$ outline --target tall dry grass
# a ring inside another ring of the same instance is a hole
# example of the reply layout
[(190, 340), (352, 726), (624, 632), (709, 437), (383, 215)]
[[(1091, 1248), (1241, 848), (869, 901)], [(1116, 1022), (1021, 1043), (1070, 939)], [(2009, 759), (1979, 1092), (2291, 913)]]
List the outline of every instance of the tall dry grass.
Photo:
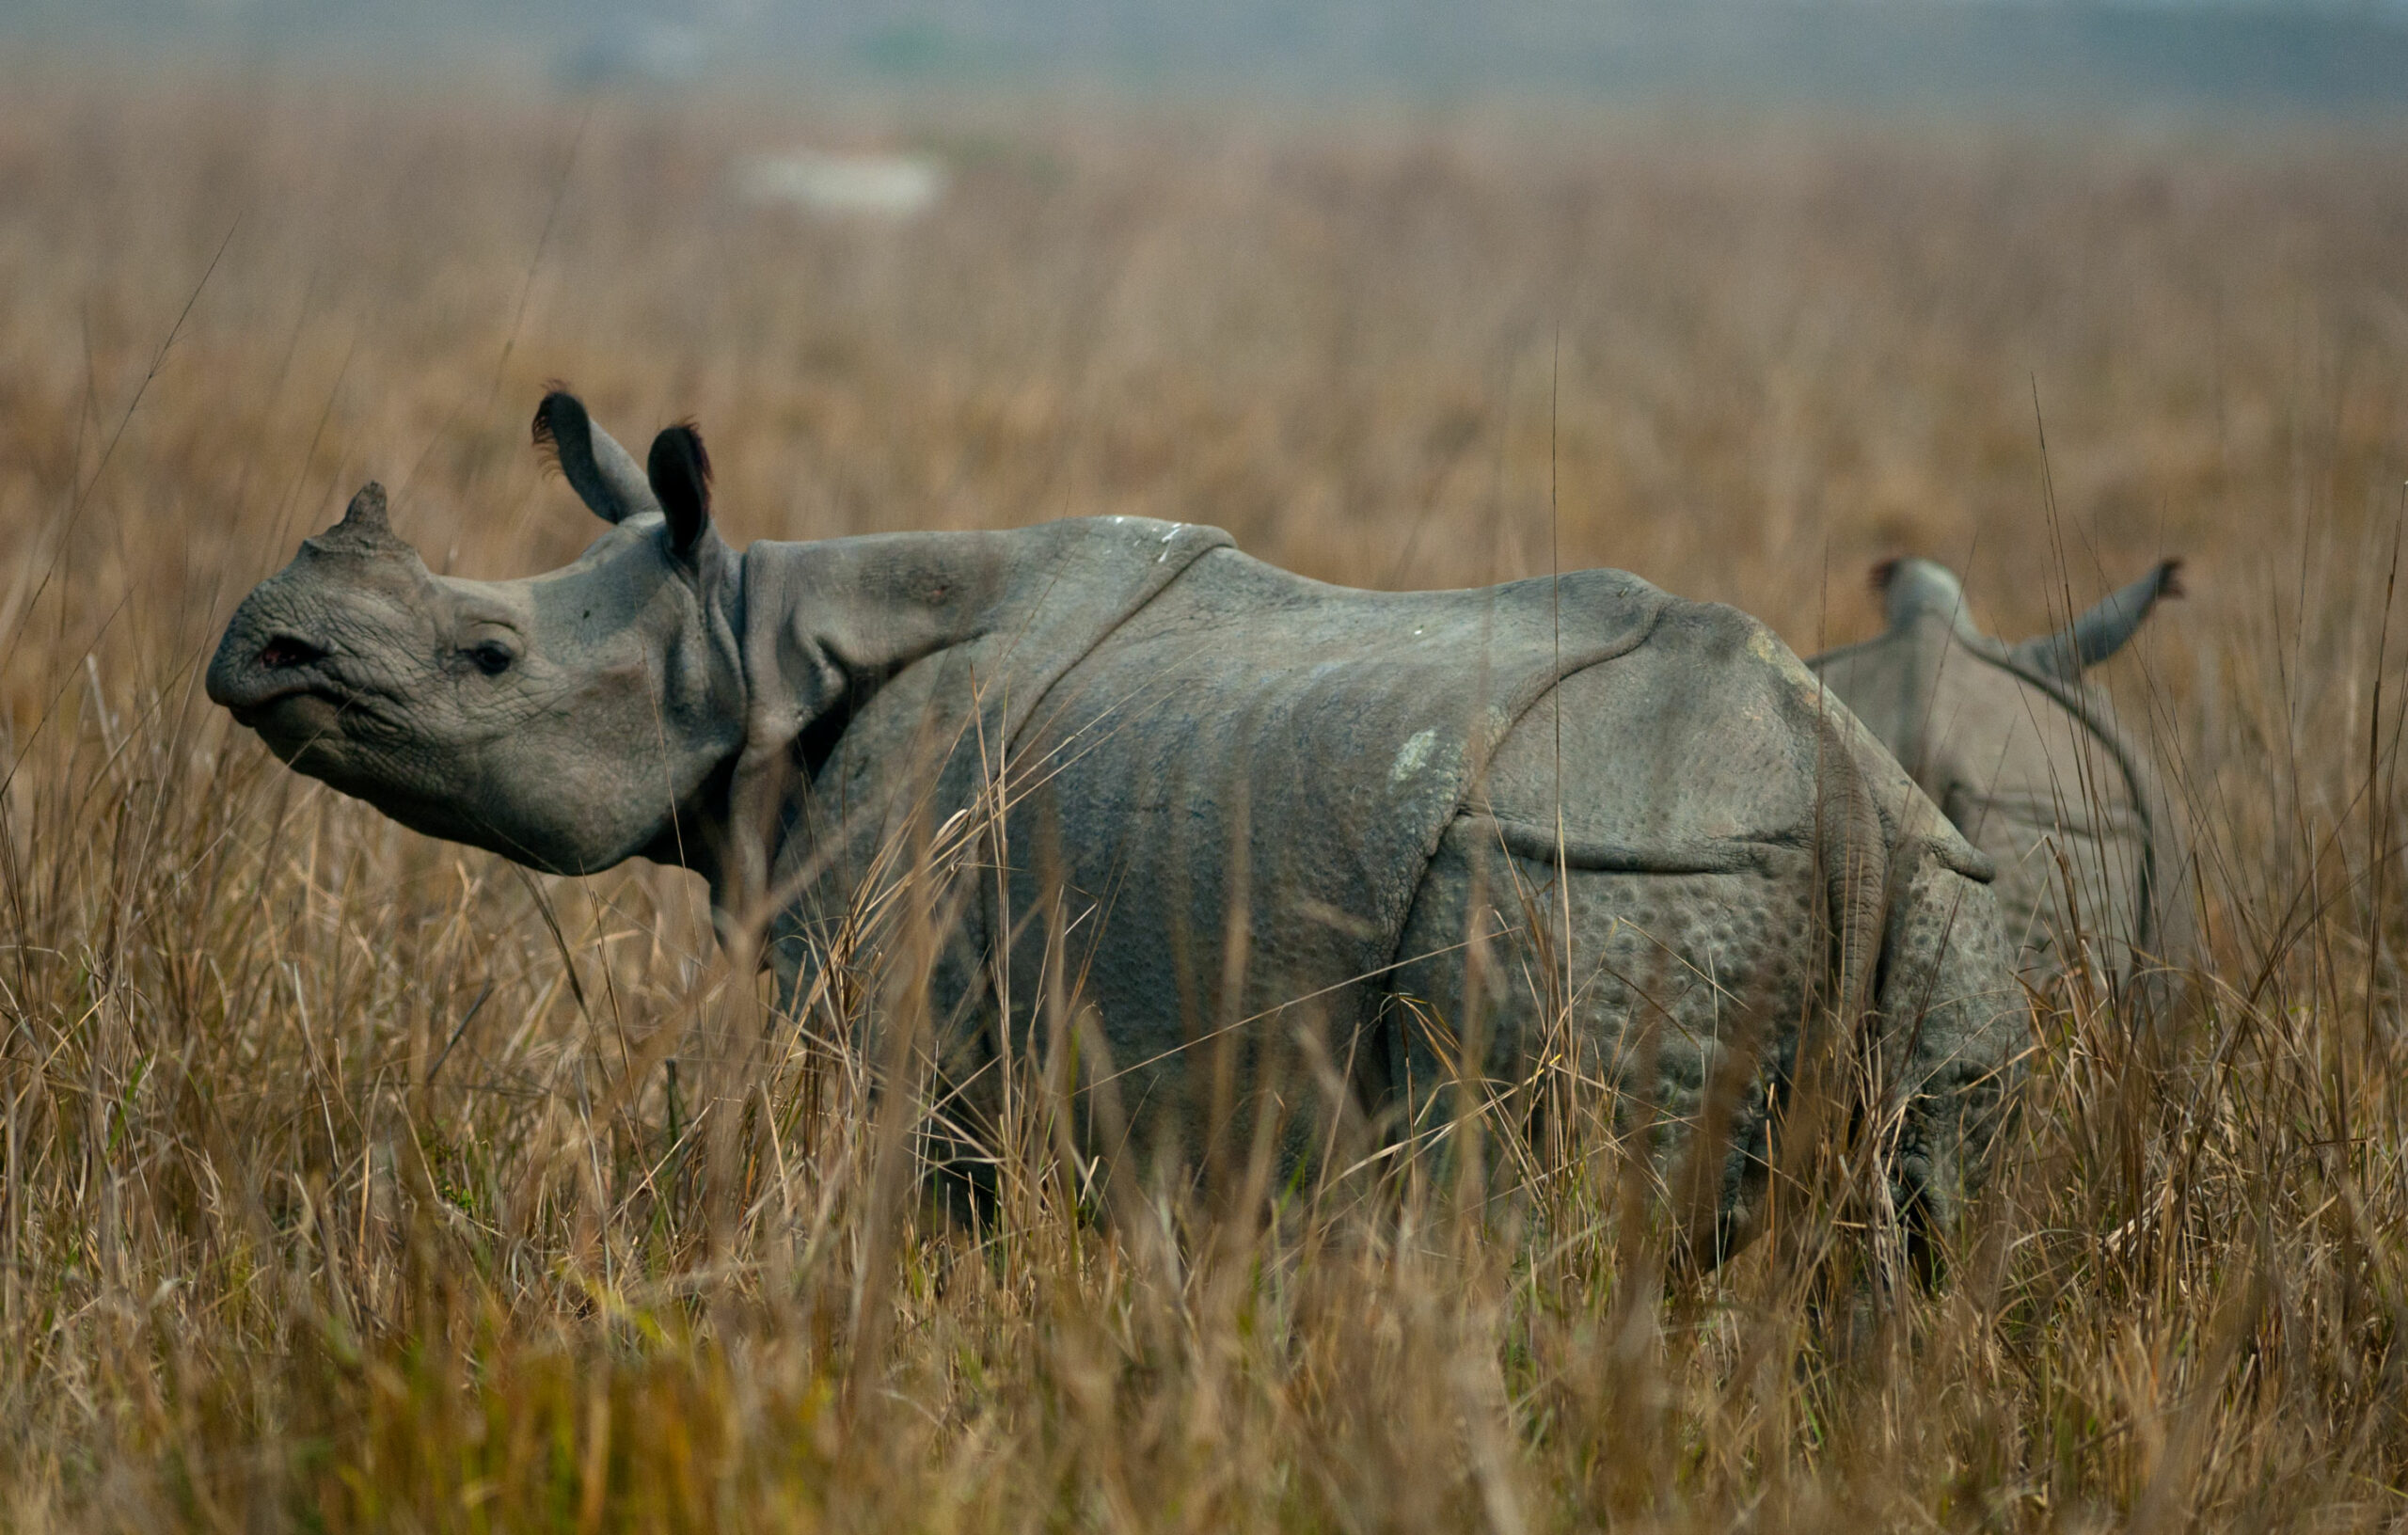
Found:
[[(2408, 452), (2408, 205), (2391, 134), (2143, 135), (1536, 114), (1246, 111), (547, 103), (513, 92), (42, 71), (15, 66), (0, 118), (0, 691), (8, 739), (0, 844), (0, 1524), (49, 1527), (1105, 1528), (2391, 1527), (2407, 1511), (2400, 978), (2399, 491)], [(1360, 584), (1450, 585), (1603, 562), (1760, 613), (1805, 651), (1866, 630), (1865, 564), (1905, 547), (1954, 561), (2001, 629), (2031, 630), (2163, 551), (2189, 555), (2194, 593), (2114, 676), (2191, 815), (2211, 940), (2190, 997), (2148, 1033), (2081, 985), (2039, 1011), (2024, 1129), (1933, 1288), (1882, 1281), (1870, 1235), (1827, 1220), (1700, 1276), (1671, 1261), (1658, 1206), (1588, 1098), (1546, 1147), (1487, 1125), (1493, 1179), (1413, 1164), (1366, 1197), (1206, 1211), (1149, 1183), (1106, 1218), (1034, 1108), (1001, 1157), (995, 1222), (948, 1224), (917, 1196), (911, 1120), (837, 1017), (779, 1037), (749, 1095), (736, 1180), (709, 1178), (700, 1044), (732, 994), (690, 878), (649, 868), (562, 881), (414, 836), (282, 769), (199, 699), (197, 674), (232, 602), (372, 473), (436, 569), (515, 575), (565, 559), (592, 531), (524, 443), (539, 381), (563, 376), (626, 435), (690, 412), (709, 432), (734, 540), (1135, 512), (1219, 524), (1281, 563)], [(799, 140), (933, 143), (958, 169), (948, 204), (907, 228), (820, 226), (729, 201), (726, 156)]]

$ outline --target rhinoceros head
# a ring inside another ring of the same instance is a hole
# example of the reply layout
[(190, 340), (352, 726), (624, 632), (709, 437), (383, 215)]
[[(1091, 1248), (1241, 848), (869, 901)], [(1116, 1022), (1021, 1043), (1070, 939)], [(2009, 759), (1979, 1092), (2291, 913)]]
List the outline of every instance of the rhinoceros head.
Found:
[(691, 426), (669, 427), (654, 442), (645, 469), (590, 421), (576, 397), (556, 389), (539, 406), (533, 432), (588, 506), (613, 526), (569, 566), (530, 578), (491, 583), (436, 577), (389, 528), (382, 487), (366, 484), (335, 528), (305, 542), (290, 565), (254, 590), (234, 613), (207, 675), (208, 693), (291, 766), (431, 834), (471, 844), (550, 872), (590, 873), (652, 848), (672, 862), (682, 814), (705, 798), (740, 745), (744, 682), (729, 614), (737, 592), (737, 559), (710, 526), (707, 458)]
[(1875, 566), (1872, 584), (1883, 595), (1886, 620), (1893, 634), (1903, 633), (1925, 618), (1935, 618), (1976, 648), (1998, 648), (2025, 669), (2066, 683), (2077, 680), (2084, 670), (2113, 656), (2135, 634), (2158, 600), (2182, 595), (2179, 559), (2162, 561), (2144, 576), (2107, 596), (2059, 631), (2005, 647), (1985, 636), (1970, 616), (1961, 581), (1947, 566), (1927, 559), (1905, 556)]

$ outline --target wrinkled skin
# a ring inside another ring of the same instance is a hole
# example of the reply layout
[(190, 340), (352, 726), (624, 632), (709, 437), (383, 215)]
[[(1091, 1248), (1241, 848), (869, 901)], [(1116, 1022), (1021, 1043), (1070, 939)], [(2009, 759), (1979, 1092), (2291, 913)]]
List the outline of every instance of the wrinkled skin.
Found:
[(740, 746), (743, 691), (728, 611), (733, 554), (712, 534), (680, 554), (656, 504), (634, 506), (570, 567), (524, 580), (484, 582), (437, 578), (388, 529), (381, 488), (363, 489), (336, 529), (306, 542), (292, 565), (253, 591), (232, 620), (207, 675), (208, 691), (288, 764), (427, 834), (477, 846), (550, 873), (593, 873), (642, 854), (677, 862), (680, 830), (704, 824), (714, 778)]
[(1787, 1084), (1814, 1058), (1880, 1062), (1897, 1205), (1945, 1221), (1972, 1185), (2004, 1108), (2026, 1028), (1982, 859), (1768, 630), (1729, 609), (1683, 601), (1615, 571), (1460, 593), (1377, 593), (1319, 585), (1246, 557), (1217, 530), (1137, 518), (1091, 518), (994, 533), (901, 534), (727, 549), (709, 524), (707, 463), (690, 428), (661, 433), (642, 469), (559, 392), (539, 410), (536, 437), (610, 530), (565, 570), (496, 584), (436, 578), (389, 530), (374, 486), (236, 612), (209, 673), (209, 690), (289, 764), (418, 828), (555, 872), (589, 873), (639, 854), (705, 874), (723, 938), (762, 945), (791, 1009), (817, 975), (895, 962), (895, 848), (918, 846), (961, 878), (949, 934), (927, 958), (950, 1122), (992, 1126), (997, 1052), (1060, 1036), (1065, 971), (1093, 1010), (1081, 1122), (1090, 1139), (1207, 1160), (1256, 1109), (1275, 1116), (1290, 1166), (1315, 1159), (1316, 1050), (1388, 1134), (1427, 1128), (1456, 1057), (1433, 1039), (1481, 1013), (1490, 1052), (1469, 1068), (1505, 1084), (1527, 1078), (1561, 1011), (1523, 982), (1565, 963), (1583, 1060), (1669, 1117), (1665, 1146), (1709, 1123), (1733, 1149), (1699, 1162), (1718, 1253), (1755, 1224)]
[(2119, 985), (2185, 961), (2194, 928), (2182, 838), (2148, 757), (2120, 726), (2108, 699), (2083, 673), (2121, 650), (2161, 598), (2179, 594), (2178, 561), (2162, 563), (2053, 634), (2012, 644), (1993, 638), (1974, 625), (1956, 576), (1932, 561), (1904, 558), (1876, 570), (1890, 625), (1882, 636), (1813, 657), (1807, 662), (1867, 725), (1967, 837), (1998, 863), (2000, 906), (2025, 977), (2043, 987), (2080, 962)]

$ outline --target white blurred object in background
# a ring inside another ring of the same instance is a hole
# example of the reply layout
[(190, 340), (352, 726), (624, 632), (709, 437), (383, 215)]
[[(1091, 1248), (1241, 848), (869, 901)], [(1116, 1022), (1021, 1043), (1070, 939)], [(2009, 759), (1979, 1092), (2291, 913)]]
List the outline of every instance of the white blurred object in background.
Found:
[(790, 206), (823, 214), (908, 218), (927, 212), (943, 197), (949, 177), (941, 160), (925, 154), (857, 153), (797, 150), (784, 153), (746, 156), (737, 162), (733, 174), (734, 188), (744, 201), (758, 206)]

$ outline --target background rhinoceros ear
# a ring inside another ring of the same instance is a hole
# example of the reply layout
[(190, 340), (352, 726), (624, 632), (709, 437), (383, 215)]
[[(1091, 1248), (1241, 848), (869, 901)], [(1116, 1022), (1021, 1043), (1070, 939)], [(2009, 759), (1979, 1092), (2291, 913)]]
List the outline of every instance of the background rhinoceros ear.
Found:
[(536, 450), (556, 464), (589, 509), (613, 524), (641, 514), (660, 510), (632, 456), (603, 431), (594, 426), (580, 401), (563, 388), (555, 387), (541, 401), (531, 426)]
[(650, 490), (666, 516), (673, 551), (681, 557), (689, 555), (709, 526), (710, 466), (699, 431), (689, 423), (664, 428), (656, 437), (649, 451), (647, 465)]
[(1886, 561), (1872, 568), (1872, 587), (1883, 596), (1887, 621), (1893, 633), (1927, 615), (1938, 615), (1953, 632), (1971, 641), (1983, 639), (1969, 611), (1962, 584), (1954, 572), (1938, 562), (1914, 556), (1902, 556)]
[(2184, 595), (2180, 580), (2181, 560), (2164, 560), (2145, 575), (2104, 598), (2065, 628), (2050, 636), (2026, 641), (2011, 648), (2014, 655), (2024, 666), (2069, 681), (2079, 677), (2083, 670), (2113, 656), (2133, 636), (2159, 600)]

